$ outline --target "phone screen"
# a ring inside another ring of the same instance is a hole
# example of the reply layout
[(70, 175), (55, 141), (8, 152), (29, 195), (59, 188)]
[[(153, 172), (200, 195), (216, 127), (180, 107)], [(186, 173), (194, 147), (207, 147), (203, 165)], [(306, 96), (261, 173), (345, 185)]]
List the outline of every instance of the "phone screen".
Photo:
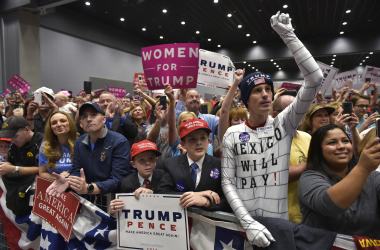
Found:
[(35, 92), (34, 95), (34, 103), (35, 101), (38, 105), (42, 105), (42, 93), (40, 92)]
[(90, 81), (84, 81), (83, 88), (86, 94), (91, 94), (92, 88), (92, 82)]
[(166, 110), (167, 106), (167, 101), (166, 96), (160, 96), (159, 102), (162, 107), (162, 110)]
[(343, 114), (351, 114), (353, 110), (353, 107), (352, 102), (343, 102), (342, 105), (343, 110)]

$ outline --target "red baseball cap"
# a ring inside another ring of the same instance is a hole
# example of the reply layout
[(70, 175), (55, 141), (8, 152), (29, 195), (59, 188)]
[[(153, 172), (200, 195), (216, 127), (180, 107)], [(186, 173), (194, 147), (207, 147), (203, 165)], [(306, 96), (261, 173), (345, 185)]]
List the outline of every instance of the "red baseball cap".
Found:
[(154, 143), (148, 140), (143, 140), (133, 144), (131, 148), (131, 158), (133, 158), (137, 155), (143, 152), (148, 151), (154, 151), (158, 157), (159, 156), (162, 154), (158, 151), (157, 145)]
[(211, 132), (210, 128), (208, 126), (207, 122), (201, 119), (197, 118), (193, 119), (187, 120), (181, 123), (180, 126), (179, 130), (180, 138), (182, 139), (186, 136), (194, 131), (201, 129), (205, 130), (209, 133)]

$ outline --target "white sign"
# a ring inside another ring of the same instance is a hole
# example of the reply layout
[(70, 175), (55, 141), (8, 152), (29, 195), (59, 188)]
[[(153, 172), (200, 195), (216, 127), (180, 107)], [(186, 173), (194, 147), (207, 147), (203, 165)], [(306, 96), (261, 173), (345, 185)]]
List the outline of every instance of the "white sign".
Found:
[(198, 79), (197, 81), (199, 85), (205, 86), (213, 88), (217, 87), (220, 88), (227, 89), (229, 85), (233, 83), (233, 80), (235, 68), (232, 62), (229, 57), (221, 54), (201, 49), (199, 49), (199, 64)]
[(350, 88), (356, 87), (359, 81), (359, 75), (357, 71), (355, 70), (350, 70), (352, 71), (347, 71), (336, 74), (335, 79), (334, 77), (335, 83), (335, 89), (339, 90), (340, 89), (346, 86)]
[(368, 78), (370, 82), (375, 83), (378, 85), (380, 84), (380, 68), (375, 67), (371, 66), (366, 66), (363, 72), (362, 77), (363, 83), (364, 81), (366, 82)]
[(321, 90), (320, 90), (323, 96), (331, 95), (332, 93), (333, 84), (332, 83), (334, 79), (334, 76), (337, 74), (338, 70), (337, 68), (332, 67), (328, 65), (318, 61), (318, 65), (319, 65), (321, 69), (323, 74), (322, 84)]
[(141, 194), (138, 200), (131, 194), (116, 194), (116, 198), (123, 200), (126, 205), (118, 214), (117, 221), (117, 233), (118, 241), (117, 245), (119, 249), (142, 249), (147, 250), (151, 249), (158, 250), (171, 249), (186, 250), (190, 250), (187, 211), (179, 205), (179, 195), (147, 194)]

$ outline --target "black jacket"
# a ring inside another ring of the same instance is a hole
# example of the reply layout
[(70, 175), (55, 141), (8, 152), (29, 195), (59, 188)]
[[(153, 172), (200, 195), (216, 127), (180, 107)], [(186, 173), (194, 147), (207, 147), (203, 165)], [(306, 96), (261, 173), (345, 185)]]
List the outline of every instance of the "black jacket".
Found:
[[(131, 193), (133, 192), (140, 187), (141, 187), (138, 177), (138, 172), (133, 172), (135, 173), (130, 174), (122, 179), (121, 182), (120, 186), (118, 191), (121, 193)], [(153, 173), (151, 183), (152, 189), (154, 193), (156, 192), (160, 181), (165, 172), (161, 169), (155, 169)]]

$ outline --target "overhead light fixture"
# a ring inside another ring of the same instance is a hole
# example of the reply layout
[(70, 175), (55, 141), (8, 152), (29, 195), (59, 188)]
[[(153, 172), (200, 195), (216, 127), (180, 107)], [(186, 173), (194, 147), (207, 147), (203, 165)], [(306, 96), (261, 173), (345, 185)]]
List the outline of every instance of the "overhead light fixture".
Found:
[(255, 67), (252, 67), (252, 69), (255, 69)]
[(342, 24), (343, 26), (347, 25), (347, 22), (343, 22)]
[(372, 53), (374, 52), (369, 52), (370, 55), (374, 54)]
[(269, 60), (272, 62), (275, 60), (271, 59)]
[(288, 7), (288, 5), (286, 4), (282, 6), (284, 7), (282, 8), (287, 9)]
[(219, 44), (216, 46), (219, 48), (222, 46)]
[(333, 67), (332, 63), (330, 66), (331, 67)]
[(358, 65), (362, 66), (364, 64), (361, 63)]
[(256, 44), (258, 42), (255, 40), (254, 39), (253, 44)]
[(248, 64), (249, 68), (251, 65), (252, 64)]
[(91, 2), (87, 1), (85, 3), (86, 6), (90, 6), (91, 4)]
[(368, 56), (364, 57), (367, 59), (370, 57)]
[(335, 58), (332, 58), (332, 61), (335, 61)]
[(210, 38), (208, 38), (207, 41), (210, 42), (213, 40)]
[(272, 64), (276, 65), (278, 63), (275, 62)]
[(351, 13), (351, 11), (352, 10), (348, 9), (344, 12), (347, 14)]
[(162, 36), (159, 37), (161, 40), (165, 38)]
[(250, 34), (248, 33), (247, 32), (246, 37), (250, 37)]
[(228, 18), (231, 18), (232, 16), (231, 12), (230, 14), (229, 12), (227, 15)]
[(148, 30), (144, 27), (140, 30), (144, 31)]
[(200, 31), (198, 30), (194, 33), (199, 34), (200, 34)]
[(343, 35), (344, 33), (344, 31), (342, 31), (338, 34)]
[(279, 68), (280, 72), (282, 69), (283, 68)]
[(248, 62), (244, 61), (243, 60), (243, 64), (246, 64)]
[(362, 60), (363, 64), (366, 60)]
[(126, 21), (125, 20), (125, 18), (121, 17), (120, 20), (122, 22)]
[(217, 0), (213, 0), (213, 1), (216, 5), (219, 1)]
[(167, 13), (167, 9), (162, 9), (162, 13), (166, 14)]
[(258, 71), (258, 69), (255, 70)]
[(335, 53), (333, 56), (334, 57), (336, 57)]
[(240, 24), (236, 27), (240, 29), (242, 28), (242, 25)]
[(185, 21), (181, 21), (181, 25), (185, 25), (187, 23)]

